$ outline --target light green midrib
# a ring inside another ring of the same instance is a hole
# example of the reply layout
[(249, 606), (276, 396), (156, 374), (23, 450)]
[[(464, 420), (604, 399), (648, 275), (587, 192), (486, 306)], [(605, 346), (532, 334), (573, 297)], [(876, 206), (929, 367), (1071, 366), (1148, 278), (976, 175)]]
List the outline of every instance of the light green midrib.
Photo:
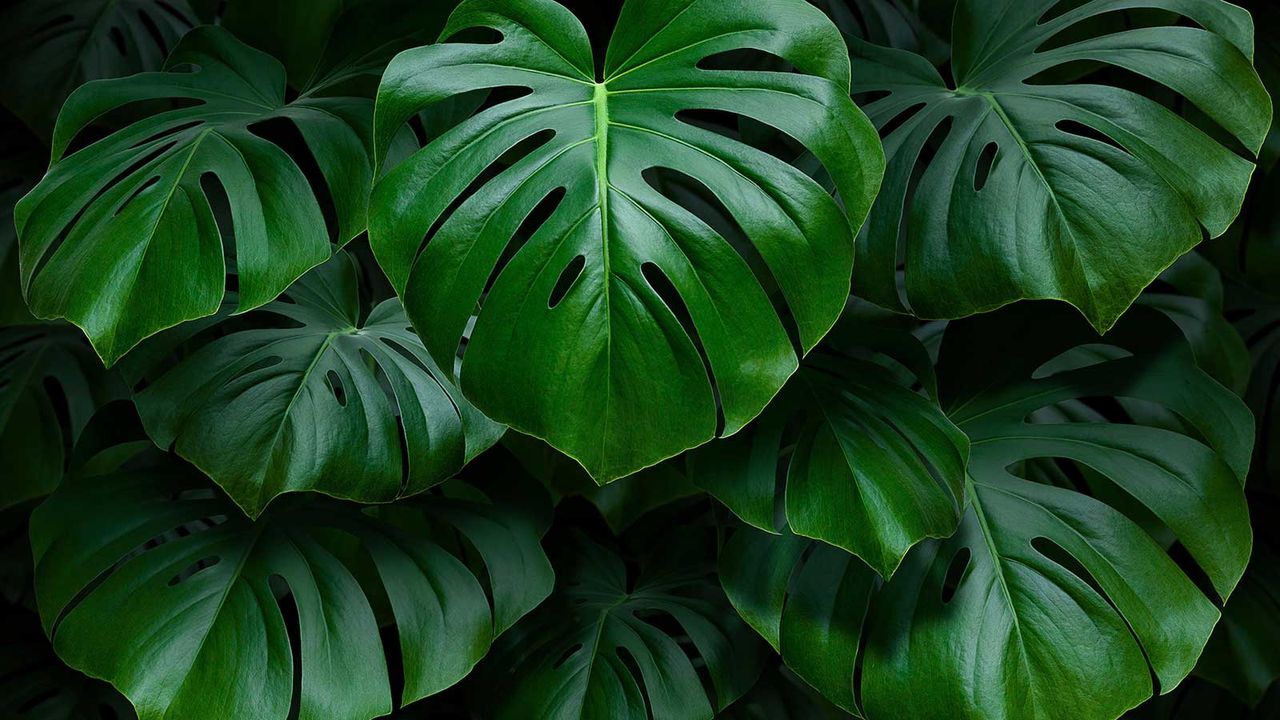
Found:
[[(609, 186), (607, 174), (608, 156), (608, 91), (605, 83), (595, 83), (592, 100), (594, 112), (595, 155), (595, 168), (599, 209), (600, 213), (603, 281), (605, 285), (604, 301), (605, 307), (605, 317), (611, 317), (609, 283), (611, 275), (609, 252)], [(600, 435), (600, 461), (602, 465), (606, 462), (608, 430), (611, 375), (612, 362), (611, 358), (612, 348), (611, 331), (606, 336), (606, 364), (605, 403), (602, 429)]]

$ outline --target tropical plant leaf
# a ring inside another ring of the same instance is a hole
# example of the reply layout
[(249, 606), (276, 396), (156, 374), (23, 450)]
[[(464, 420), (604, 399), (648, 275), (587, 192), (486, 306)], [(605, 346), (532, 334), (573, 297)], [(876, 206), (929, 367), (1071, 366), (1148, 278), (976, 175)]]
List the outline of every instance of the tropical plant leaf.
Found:
[(1197, 362), (1210, 376), (1239, 395), (1244, 394), (1250, 378), (1250, 361), (1248, 349), (1239, 334), (1224, 316), (1225, 292), (1221, 276), (1209, 261), (1197, 253), (1188, 253), (1160, 275), (1156, 283), (1138, 299), (1140, 303), (1160, 310), (1177, 324), (1191, 346)]
[[(949, 326), (940, 354), (939, 381), (948, 415), (971, 438), (969, 510), (954, 538), (917, 547), (874, 602), (862, 686), (864, 706), (870, 717), (1038, 718), (1084, 720), (1115, 718), (1153, 694), (1153, 677), (1163, 692), (1172, 689), (1191, 671), (1220, 613), (1165, 550), (1172, 541), (1202, 570), (1214, 595), (1225, 601), (1243, 573), (1252, 543), (1243, 490), (1253, 432), (1252, 419), (1241, 401), (1198, 369), (1178, 330), (1153, 310), (1135, 308), (1103, 339), (1061, 308), (1021, 307)], [(1158, 529), (1159, 542), (1143, 528)]]
[[(1204, 236), (1222, 235), (1240, 210), (1253, 165), (1271, 122), (1271, 103), (1252, 65), (1254, 27), (1247, 11), (1222, 1), (1147, 0), (1137, 3), (1122, 0), (997, 2), (962, 0), (956, 5), (951, 62), (953, 87), (924, 58), (851, 39), (856, 94), (868, 98), (865, 110), (883, 134), (888, 162), (885, 184), (859, 242), (854, 282), (859, 294), (879, 304), (928, 317), (961, 317), (1025, 298), (1059, 299), (1073, 304), (1101, 331), (1111, 327), (1144, 287)], [(1166, 88), (1197, 107), (1232, 140), (1226, 147), (1157, 102), (1144, 84)], [(1169, 11), (1169, 22), (1107, 31), (1105, 20), (1132, 7)], [(1081, 78), (1082, 68), (1111, 68), (1124, 82), (1104, 74)], [(1120, 86), (1133, 77), (1143, 78), (1137, 90)], [(1242, 146), (1249, 159), (1232, 151)]]
[(0, 102), (43, 138), (49, 138), (61, 105), (73, 90), (87, 81), (121, 77), (160, 68), (167, 54), (183, 34), (195, 26), (194, 14), (185, 0), (16, 0), (0, 13)]
[(133, 720), (137, 717), (128, 701), (108, 684), (87, 677), (65, 666), (55, 654), (40, 629), (38, 618), (33, 612), (19, 608), (4, 608), (0, 647), (0, 715), (11, 720)]
[(779, 534), (764, 533), (750, 527), (736, 531), (721, 552), (720, 575), (726, 594), (741, 617), (760, 633), (796, 674), (845, 711), (861, 717), (854, 694), (854, 668), (863, 634), (863, 624), (871, 598), (879, 583), (873, 569), (839, 549), (799, 537), (786, 530)]
[(422, 491), (444, 480), (500, 438), (503, 428), (477, 412), (445, 378), (409, 326), (398, 300), (380, 302), (362, 322), (355, 266), (349, 255), (342, 252), (295, 283), (282, 299), (254, 313), (284, 321), (277, 327), (243, 329), (212, 341), (160, 376), (135, 398), (149, 435), (162, 447), (171, 447), (213, 479), (253, 518), (281, 493), (311, 490), (359, 502), (385, 502)]
[(916, 393), (912, 385), (921, 385), (936, 395), (931, 361), (924, 347), (906, 331), (884, 326), (851, 306), (832, 332), (749, 430), (697, 449), (689, 455), (690, 478), (718, 498), (747, 523), (773, 533), (777, 517), (784, 517), (792, 532), (825, 541), (858, 556), (888, 578), (911, 546), (927, 537), (947, 537), (954, 531), (961, 516), (968, 440), (946, 417), (933, 397)]
[[(301, 274), (330, 257), (330, 239), (321, 203), (333, 204), (340, 243), (363, 231), (372, 169), (367, 153), (371, 118), (368, 99), (302, 97), (286, 104), (284, 71), (277, 61), (248, 47), (221, 29), (201, 26), (187, 35), (166, 62), (166, 71), (86, 84), (69, 97), (54, 135), (52, 167), (38, 186), (18, 203), (15, 215), (20, 240), (23, 286), (33, 312), (41, 318), (64, 317), (82, 327), (108, 365), (145, 337), (181, 322), (213, 314), (224, 296), (225, 253), (234, 257), (240, 312), (258, 307), (274, 299)], [(94, 119), (116, 108), (145, 100), (183, 100), (175, 108), (157, 112), (69, 155), (69, 143)], [(289, 152), (261, 135), (269, 121), (279, 121), (300, 133), (302, 148)], [(300, 164), (314, 163), (325, 187), (314, 189)], [(231, 219), (216, 220), (214, 208), (226, 202)]]
[(526, 471), (544, 484), (557, 504), (566, 497), (581, 497), (594, 506), (614, 534), (621, 534), (650, 512), (683, 499), (703, 495), (702, 491), (687, 478), (679, 459), (664, 462), (603, 486), (596, 484), (580, 465), (542, 441), (520, 433), (508, 432), (503, 436), (502, 445)]
[(127, 396), (127, 389), (120, 380), (103, 369), (99, 360), (74, 329), (66, 325), (40, 324), (0, 328), (0, 456), (3, 460), (3, 480), (0, 484), (0, 510), (49, 494), (62, 479), (69, 451), (97, 408), (115, 398)]
[[(631, 578), (622, 556), (580, 536), (571, 543), (558, 570), (558, 586), (550, 601), (513, 630), (486, 662), (480, 681), (497, 720), (535, 717), (562, 720), (641, 720), (651, 717), (667, 720), (709, 719), (750, 690), (760, 671), (759, 643), (728, 606), (721, 591), (698, 552), (675, 538), (661, 550), (662, 557), (644, 565), (638, 577)], [(700, 674), (704, 672), (711, 678), (705, 688)]]
[[(40, 615), (59, 655), (73, 667), (112, 683), (131, 699), (143, 720), (172, 717), (284, 719), (294, 701), (298, 718), (372, 718), (392, 711), (391, 689), (374, 607), (388, 606), (396, 624), (404, 675), (403, 704), (434, 693), (459, 681), (486, 652), (493, 638), (540, 602), (551, 591), (552, 571), (538, 543), (546, 521), (528, 498), (515, 505), (500, 486), (485, 495), (470, 486), (459, 499), (443, 496), (377, 513), (327, 500), (298, 501), (251, 522), (190, 469), (135, 469), (67, 482), (32, 515), (32, 534)], [(467, 562), (470, 547), (481, 561)]]
[[(720, 434), (733, 434), (759, 413), (797, 366), (796, 352), (765, 287), (739, 252), (762, 258), (794, 323), (799, 349), (809, 351), (836, 321), (848, 292), (852, 233), (864, 216), (881, 177), (881, 152), (869, 123), (844, 95), (849, 70), (837, 30), (818, 10), (798, 0), (761, 3), (742, 0), (630, 0), (624, 4), (597, 82), (588, 34), (568, 10), (552, 0), (469, 0), (450, 17), (442, 41), (484, 28), (501, 34), (499, 43), (447, 42), (402, 53), (390, 64), (380, 87), (375, 120), (378, 157), (414, 112), (477, 89), (528, 88), (528, 93), (482, 110), (389, 171), (374, 188), (370, 243), (439, 365), (450, 369), (464, 335), (468, 335), (460, 369), (463, 392), (486, 414), (564, 450), (602, 483), (642, 469)], [(687, 113), (726, 112), (776, 128), (812, 151), (834, 177), (844, 208), (802, 171), (742, 141), (700, 126)], [(690, 211), (659, 193), (649, 181), (658, 170), (685, 174), (719, 198), (750, 242), (738, 249)], [(737, 51), (770, 53), (791, 63), (799, 73), (700, 67), (701, 61)]]

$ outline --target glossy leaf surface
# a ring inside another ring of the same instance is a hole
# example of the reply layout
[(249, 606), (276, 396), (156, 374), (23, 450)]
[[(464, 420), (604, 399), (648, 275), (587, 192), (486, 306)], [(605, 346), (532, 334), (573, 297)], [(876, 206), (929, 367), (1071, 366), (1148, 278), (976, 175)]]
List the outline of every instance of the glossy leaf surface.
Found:
[(279, 494), (307, 490), (364, 502), (383, 502), (420, 492), (450, 476), (501, 436), (503, 428), (478, 413), (445, 378), (409, 326), (398, 300), (386, 300), (361, 319), (355, 264), (342, 252), (295, 284), (283, 298), (254, 314), (280, 321), (280, 326), (240, 330), (210, 342), (150, 384), (135, 400), (150, 436), (202, 469), (253, 517)]
[[(330, 237), (317, 193), (295, 157), (264, 135), (267, 121), (280, 121), (298, 133), (321, 177), (315, 179), (335, 208), (339, 243), (363, 231), (372, 170), (368, 157), (370, 102), (354, 98), (302, 98), (286, 104), (284, 71), (278, 62), (214, 27), (202, 27), (187, 35), (166, 62), (166, 71), (85, 84), (67, 100), (54, 135), (52, 165), (46, 177), (16, 207), (23, 286), (31, 309), (39, 318), (64, 317), (83, 328), (108, 365), (144, 338), (180, 322), (214, 314), (223, 298), (227, 259), (231, 255), (238, 278), (239, 311), (269, 303), (303, 273), (330, 257)], [(71, 140), (102, 114), (139, 101), (183, 101), (129, 125), (88, 146), (67, 154)], [(220, 227), (214, 210), (226, 202), (231, 227)]]
[[(746, 235), (748, 248), (774, 280), (803, 350), (811, 349), (837, 319), (848, 292), (853, 237), (879, 184), (883, 157), (870, 124), (846, 97), (850, 69), (838, 31), (818, 10), (799, 0), (764, 3), (714, 0), (628, 0), (597, 73), (586, 31), (568, 10), (552, 0), (470, 0), (453, 14), (439, 44), (402, 53), (389, 66), (380, 88), (375, 122), (379, 158), (413, 113), (469, 91), (516, 90), (446, 132), (381, 178), (372, 197), (371, 243), (431, 353), (447, 369), (467, 336), (460, 372), (463, 392), (489, 416), (548, 442), (580, 462), (600, 483), (622, 477), (715, 437), (736, 432), (760, 412), (797, 366), (796, 352), (763, 281), (732, 244), (699, 217), (655, 189), (650, 170), (682, 172), (715, 195)], [(737, 138), (719, 134), (690, 118), (696, 112), (728, 113), (771, 126), (806, 146), (832, 173), (843, 207), (803, 171)], [(701, 67), (704, 60), (737, 51), (760, 51), (789, 61), (797, 73)], [(484, 28), (502, 36), (497, 43), (466, 42), (466, 33)]]
[(968, 440), (945, 416), (934, 398), (912, 389), (918, 383), (936, 393), (930, 359), (924, 347), (911, 334), (859, 317), (852, 307), (816, 352), (804, 360), (800, 370), (748, 431), (701, 447), (690, 455), (690, 477), (751, 525), (769, 532), (775, 531), (775, 497), (783, 497), (781, 513), (793, 533), (825, 541), (860, 557), (884, 576), (890, 576), (911, 546), (927, 537), (945, 537), (954, 532), (961, 514)]
[[(925, 58), (851, 39), (856, 94), (867, 98), (865, 110), (883, 134), (888, 164), (885, 183), (859, 244), (854, 283), (860, 295), (888, 307), (906, 308), (924, 317), (961, 317), (1025, 298), (1061, 299), (1075, 306), (1099, 329), (1107, 330), (1147, 284), (1204, 236), (1222, 235), (1239, 212), (1254, 163), (1271, 123), (1271, 103), (1253, 66), (1254, 27), (1247, 11), (1220, 0), (1123, 0), (999, 2), (960, 0), (954, 13), (951, 86)], [(1223, 129), (1225, 141), (1242, 148), (1241, 155), (1160, 104), (1155, 97), (1167, 90), (1188, 101)], [(1117, 19), (1130, 8), (1168, 11), (1160, 22), (1127, 25)], [(1114, 76), (1087, 74), (1102, 67)]]
[[(41, 616), (60, 656), (71, 666), (111, 682), (130, 698), (142, 719), (187, 717), (280, 719), (290, 716), (291, 701), (303, 720), (376, 717), (392, 711), (391, 687), (375, 607), (387, 607), (396, 624), (404, 675), (403, 703), (425, 697), (457, 683), (486, 652), (493, 638), (540, 602), (551, 589), (552, 571), (538, 543), (545, 521), (527, 500), (520, 507), (470, 492), (467, 499), (432, 498), (433, 503), (377, 513), (328, 501), (298, 502), (250, 522), (192, 471), (132, 470), (65, 483), (32, 517), (32, 539)], [(462, 538), (478, 552), (475, 566), (459, 550)]]

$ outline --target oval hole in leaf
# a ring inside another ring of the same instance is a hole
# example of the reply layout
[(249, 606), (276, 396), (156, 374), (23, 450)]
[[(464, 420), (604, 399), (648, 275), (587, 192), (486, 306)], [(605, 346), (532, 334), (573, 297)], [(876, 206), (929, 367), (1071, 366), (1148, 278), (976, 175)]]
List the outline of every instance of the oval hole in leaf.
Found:
[(548, 308), (553, 309), (563, 300), (581, 275), (585, 265), (585, 256), (580, 254), (569, 262), (567, 266), (563, 269), (549, 297)]

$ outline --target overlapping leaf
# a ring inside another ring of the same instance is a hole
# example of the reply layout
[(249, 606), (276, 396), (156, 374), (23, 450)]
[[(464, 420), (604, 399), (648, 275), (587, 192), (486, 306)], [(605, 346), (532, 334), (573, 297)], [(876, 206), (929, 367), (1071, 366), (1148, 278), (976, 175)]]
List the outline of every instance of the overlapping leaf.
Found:
[[(532, 717), (565, 720), (641, 720), (651, 717), (667, 720), (709, 719), (748, 691), (761, 670), (757, 639), (733, 613), (697, 552), (675, 541), (657, 553), (661, 559), (645, 565), (639, 576), (631, 579), (621, 556), (582, 537), (570, 546), (559, 569), (558, 589), (550, 601), (511, 632), (486, 665), (480, 681), (497, 720), (521, 720)], [(700, 676), (704, 671), (711, 681), (705, 687)]]
[(793, 533), (822, 540), (857, 555), (887, 578), (911, 546), (927, 537), (945, 537), (953, 533), (960, 518), (968, 442), (931, 397), (916, 393), (912, 386), (919, 383), (935, 392), (932, 367), (926, 349), (906, 331), (881, 326), (852, 309), (748, 431), (697, 449), (690, 456), (690, 477), (751, 525), (773, 533), (779, 508), (775, 508), (775, 497), (785, 497), (781, 514)]
[(485, 654), (493, 638), (538, 604), (551, 589), (552, 571), (538, 543), (545, 522), (530, 499), (515, 501), (499, 486), (487, 496), (469, 487), (460, 498), (433, 497), (431, 503), (377, 513), (325, 500), (300, 501), (250, 521), (192, 470), (136, 469), (66, 482), (32, 517), (32, 537), (41, 617), (59, 655), (75, 668), (109, 681), (131, 699), (143, 720), (177, 717), (281, 719), (289, 717), (292, 702), (300, 719), (372, 718), (392, 711), (391, 686), (375, 609), (385, 609), (395, 621), (404, 680), (402, 702), (411, 702), (455, 684)]
[(284, 322), (280, 326), (244, 329), (214, 340), (162, 375), (135, 398), (149, 435), (163, 447), (170, 447), (210, 475), (252, 517), (279, 494), (307, 490), (364, 502), (384, 502), (422, 491), (446, 479), (501, 436), (503, 428), (477, 412), (446, 379), (409, 326), (397, 299), (378, 304), (362, 322), (355, 268), (350, 256), (341, 253), (297, 282), (282, 299), (255, 314)]
[[(68, 99), (54, 135), (52, 166), (43, 181), (17, 205), (15, 216), (20, 242), (23, 285), (33, 312), (40, 317), (65, 317), (84, 329), (105, 361), (112, 363), (143, 338), (180, 322), (213, 314), (222, 300), (228, 255), (237, 273), (240, 311), (258, 307), (275, 298), (295, 279), (330, 256), (330, 240), (321, 203), (332, 203), (337, 219), (337, 240), (346, 241), (363, 230), (372, 171), (368, 155), (371, 104), (366, 99), (302, 97), (286, 104), (284, 71), (278, 62), (216, 28), (202, 26), (187, 35), (166, 62), (166, 71), (85, 84)], [(69, 154), (71, 140), (102, 114), (141, 101), (181, 101)], [(269, 119), (294, 126), (305, 148), (289, 152), (260, 135)], [(225, 200), (231, 219), (216, 219), (215, 208)], [(308, 178), (300, 163), (318, 166), (319, 178)], [(323, 184), (325, 190), (313, 190), (311, 179)]]
[(953, 539), (919, 546), (875, 600), (862, 687), (869, 716), (1073, 719), (1114, 718), (1159, 690), (1172, 689), (1192, 670), (1220, 612), (1166, 552), (1166, 543), (1176, 541), (1207, 578), (1211, 592), (1224, 601), (1240, 579), (1250, 554), (1251, 533), (1243, 489), (1254, 427), (1245, 405), (1197, 368), (1177, 329), (1155, 312), (1137, 308), (1103, 339), (1065, 312), (1041, 307), (994, 314), (949, 327), (941, 351), (939, 380), (948, 414), (971, 438), (969, 511)]
[(5, 478), (0, 484), (0, 510), (46, 495), (62, 480), (68, 453), (97, 407), (115, 398), (127, 395), (127, 390), (121, 382), (103, 369), (99, 360), (74, 329), (66, 325), (36, 324), (0, 329), (0, 474)]
[[(763, 3), (740, 0), (629, 0), (624, 6), (598, 79), (587, 34), (568, 10), (552, 0), (470, 0), (453, 14), (439, 44), (402, 53), (390, 64), (379, 91), (376, 126), (379, 157), (408, 118), (425, 107), (474, 91), (516, 89), (516, 97), (495, 103), (452, 128), (388, 173), (374, 189), (370, 230), (372, 245), (438, 364), (449, 369), (465, 335), (460, 379), (466, 395), (491, 417), (547, 441), (581, 462), (599, 482), (621, 477), (713, 438), (722, 413), (724, 434), (732, 434), (757, 415), (797, 366), (796, 352), (765, 288), (776, 284), (804, 351), (812, 348), (836, 320), (848, 292), (852, 230), (860, 224), (880, 180), (882, 155), (871, 127), (844, 95), (850, 76), (839, 33), (818, 10), (798, 0)], [(775, 128), (811, 150), (833, 176), (844, 207), (799, 169), (740, 140), (706, 129), (688, 115), (697, 111), (727, 112)], [(686, 174), (717, 197), (750, 240), (743, 250), (773, 277), (764, 282), (728, 240), (689, 210), (658, 192), (645, 176), (656, 169)], [(702, 67), (703, 61), (738, 51), (764, 52), (787, 60), (799, 73)], [(484, 27), (502, 36), (497, 43), (462, 42), (459, 36)]]
[(167, 54), (196, 22), (186, 0), (16, 0), (0, 13), (0, 102), (45, 139), (51, 134), (60, 107), (74, 89), (87, 81), (120, 77), (161, 68)]
[[(867, 98), (866, 111), (883, 134), (888, 163), (885, 184), (859, 243), (854, 282), (859, 294), (887, 307), (907, 308), (925, 317), (961, 317), (1025, 298), (1057, 298), (1073, 304), (1100, 330), (1110, 327), (1144, 287), (1205, 234), (1222, 235), (1239, 211), (1254, 163), (1271, 123), (1271, 103), (1252, 65), (1254, 29), (1247, 11), (1219, 0), (1092, 0), (1083, 4), (1062, 0), (960, 0), (955, 11), (951, 65), (953, 86), (924, 58), (851, 39), (856, 93)], [(1226, 146), (1158, 103), (1144, 86), (1164, 87), (1193, 104), (1221, 130)], [(1107, 21), (1132, 8), (1168, 11), (1166, 19), (1133, 27)], [(1100, 67), (1114, 74), (1081, 77)]]

